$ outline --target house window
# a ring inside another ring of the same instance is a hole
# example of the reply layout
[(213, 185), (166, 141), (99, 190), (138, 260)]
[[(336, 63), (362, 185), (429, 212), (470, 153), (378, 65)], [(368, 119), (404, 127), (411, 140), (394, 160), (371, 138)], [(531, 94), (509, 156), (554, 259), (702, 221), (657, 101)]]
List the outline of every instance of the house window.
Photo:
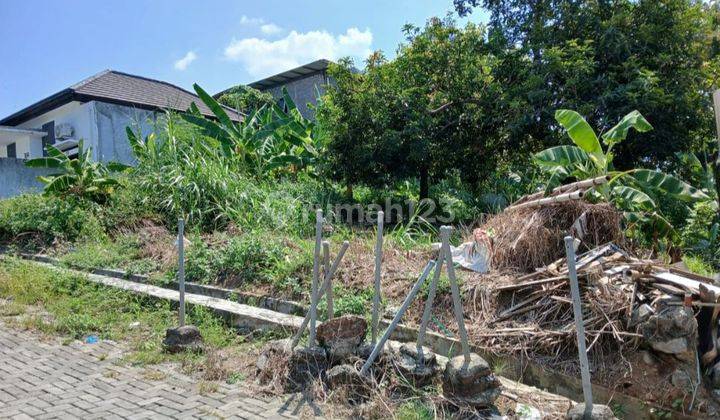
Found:
[(47, 151), (46, 146), (55, 144), (55, 139), (54, 120), (42, 125), (42, 130), (48, 133), (42, 137), (43, 156), (47, 156)]
[(7, 157), (10, 158), (17, 158), (16, 143), (12, 143), (7, 145)]

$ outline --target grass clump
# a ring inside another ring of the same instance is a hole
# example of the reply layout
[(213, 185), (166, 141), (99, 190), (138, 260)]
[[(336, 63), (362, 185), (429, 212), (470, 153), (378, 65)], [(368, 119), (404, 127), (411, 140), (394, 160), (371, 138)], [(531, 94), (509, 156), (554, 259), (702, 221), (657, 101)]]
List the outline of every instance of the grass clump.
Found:
[[(41, 307), (49, 316), (30, 316), (20, 321), (23, 327), (38, 329), (45, 332), (61, 334), (80, 339), (92, 334), (104, 339), (129, 341), (134, 352), (128, 359), (138, 364), (157, 363), (166, 359), (160, 345), (166, 329), (176, 325), (177, 311), (170, 302), (142, 296), (92, 283), (84, 276), (3, 256), (0, 260), (0, 297), (11, 300), (13, 305), (24, 305)], [(238, 342), (239, 338), (232, 329), (226, 326), (222, 320), (204, 307), (190, 306), (187, 313), (187, 322), (198, 326), (208, 347), (221, 348)]]
[(106, 234), (98, 216), (100, 209), (97, 204), (70, 199), (62, 199), (34, 194), (25, 194), (10, 199), (0, 200), (0, 240), (11, 242), (16, 241), (27, 243), (31, 240), (38, 246), (47, 245), (56, 238), (69, 241), (85, 238), (103, 238)]

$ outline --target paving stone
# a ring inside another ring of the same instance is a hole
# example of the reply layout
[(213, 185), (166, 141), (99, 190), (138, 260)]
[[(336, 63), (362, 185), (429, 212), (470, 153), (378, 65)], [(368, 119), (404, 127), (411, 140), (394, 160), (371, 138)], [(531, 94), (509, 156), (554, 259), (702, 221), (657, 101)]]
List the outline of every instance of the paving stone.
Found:
[[(145, 381), (144, 376), (146, 369), (123, 365), (113, 365), (112, 359), (118, 360), (124, 349), (116, 343), (108, 342), (92, 348), (79, 341), (68, 344), (42, 342), (33, 332), (15, 330), (0, 321), (0, 375), (3, 379), (0, 385), (0, 417), (24, 419), (114, 419), (205, 418), (213, 416), (223, 418), (298, 418), (290, 412), (282, 410), (283, 400), (277, 399), (266, 401), (252, 397), (250, 392), (236, 386), (219, 385), (218, 392), (210, 396), (199, 395), (197, 381), (181, 373), (166, 369), (167, 377), (160, 381)], [(99, 354), (112, 355), (100, 361)], [(112, 371), (116, 375), (106, 375)]]

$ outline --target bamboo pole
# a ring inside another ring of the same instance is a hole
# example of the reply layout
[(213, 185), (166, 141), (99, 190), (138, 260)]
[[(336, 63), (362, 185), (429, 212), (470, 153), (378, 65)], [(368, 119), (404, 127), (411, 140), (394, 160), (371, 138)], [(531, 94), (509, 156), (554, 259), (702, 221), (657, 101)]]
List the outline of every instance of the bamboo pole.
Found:
[(381, 293), (381, 276), (382, 254), (383, 240), (384, 212), (379, 210), (377, 217), (377, 240), (375, 250), (374, 290), (371, 325), (371, 341), (372, 345), (375, 345), (377, 338), (377, 334), (379, 319), (379, 312)]
[(556, 203), (578, 200), (582, 199), (586, 191), (582, 190), (572, 192), (540, 199), (526, 202), (513, 206), (505, 210), (509, 210), (511, 209), (516, 210), (524, 208), (529, 208), (538, 207), (549, 204)]
[[(547, 196), (549, 197), (564, 193), (591, 188), (598, 185), (602, 185), (608, 182), (612, 178), (608, 175), (604, 175), (598, 177), (556, 187)], [(507, 208), (509, 209), (521, 204), (539, 199), (545, 197), (545, 192), (543, 191), (521, 197)]]
[(311, 302), (309, 311), (310, 313), (310, 327), (308, 344), (309, 348), (315, 345), (316, 322), (317, 315), (318, 293), (318, 287), (320, 263), (320, 256), (322, 244), (323, 213), (321, 209), (316, 209), (316, 230), (315, 241), (314, 258), (313, 273), (311, 289)]

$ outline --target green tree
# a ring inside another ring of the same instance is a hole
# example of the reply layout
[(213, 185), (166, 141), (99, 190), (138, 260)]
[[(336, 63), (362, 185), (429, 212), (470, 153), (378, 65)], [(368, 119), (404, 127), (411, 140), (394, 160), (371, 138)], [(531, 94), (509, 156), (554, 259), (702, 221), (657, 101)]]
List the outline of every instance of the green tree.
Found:
[(265, 106), (272, 106), (275, 102), (272, 95), (266, 92), (262, 92), (258, 90), (245, 85), (238, 85), (225, 90), (217, 99), (218, 102), (224, 105), (245, 113), (249, 113), (257, 110)]
[(459, 29), (451, 19), (431, 19), (423, 29), (409, 25), (404, 28), (407, 42), (399, 47), (396, 60), (388, 61), (378, 51), (368, 59), (363, 73), (354, 70), (351, 62), (345, 60), (329, 69), (335, 82), (326, 95), (317, 118), (329, 129), (329, 173), (336, 179), (346, 182), (349, 187), (357, 183), (380, 186), (416, 178), (420, 185), (420, 198), (427, 198), (431, 180), (437, 181), (458, 170), (463, 180), (475, 184), (487, 178), (508, 155), (504, 141), (504, 122), (501, 115), (505, 106), (501, 87), (491, 75), (495, 59), (489, 51), (483, 26), (471, 24)]
[(674, 161), (675, 153), (694, 149), (713, 135), (713, 128), (710, 95), (718, 76), (718, 5), (695, 0), (534, 0), (454, 0), (456, 8), (461, 15), (469, 13), (473, 7), (483, 7), (490, 13), (489, 38), (499, 59), (493, 75), (507, 87), (507, 94), (523, 113), (508, 113), (508, 124), (516, 128), (512, 135), (524, 138), (508, 141), (531, 141), (544, 147), (556, 145), (559, 139), (553, 113), (558, 108), (574, 109), (586, 116), (592, 125), (604, 131), (630, 111), (637, 109), (653, 124), (654, 130), (641, 138), (633, 134), (615, 150), (618, 168), (629, 168), (641, 163), (668, 168)]
[(695, 188), (675, 177), (653, 169), (631, 169), (623, 172), (614, 170), (614, 149), (624, 141), (632, 130), (643, 133), (650, 132), (653, 128), (643, 116), (636, 110), (626, 115), (614, 126), (601, 136), (602, 144), (595, 132), (583, 117), (575, 111), (563, 109), (556, 111), (555, 118), (573, 142), (572, 146), (564, 145), (550, 148), (535, 154), (535, 162), (549, 174), (546, 191), (550, 191), (568, 178), (579, 180), (595, 178), (599, 176), (610, 176), (609, 182), (594, 187), (589, 197), (596, 200), (610, 201), (625, 212), (626, 219), (634, 223), (652, 224), (653, 232), (660, 234), (671, 233), (672, 225), (662, 214), (658, 204), (658, 197), (665, 195), (682, 202), (709, 201), (709, 196), (704, 192)]

